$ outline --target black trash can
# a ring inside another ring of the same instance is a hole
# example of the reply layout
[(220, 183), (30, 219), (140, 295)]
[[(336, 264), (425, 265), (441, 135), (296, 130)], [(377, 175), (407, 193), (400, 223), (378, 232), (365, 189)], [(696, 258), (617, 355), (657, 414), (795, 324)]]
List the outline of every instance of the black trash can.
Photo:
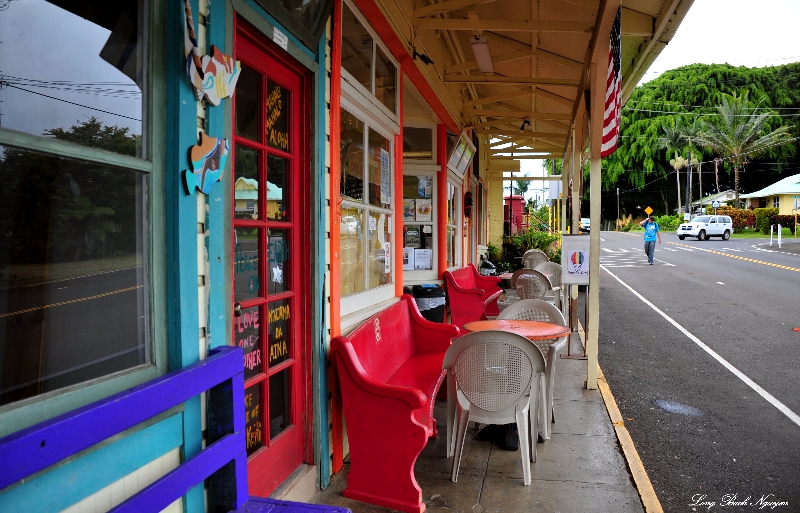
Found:
[(446, 296), (442, 287), (435, 284), (424, 284), (422, 285), (414, 285), (412, 289), (414, 298), (423, 317), (428, 320), (433, 322), (444, 323), (445, 319), (445, 310)]

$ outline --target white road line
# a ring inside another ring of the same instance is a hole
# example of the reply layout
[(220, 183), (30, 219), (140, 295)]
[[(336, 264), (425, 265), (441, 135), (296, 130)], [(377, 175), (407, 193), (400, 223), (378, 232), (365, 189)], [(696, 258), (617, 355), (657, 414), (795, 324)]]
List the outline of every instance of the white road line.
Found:
[(603, 266), (601, 268), (625, 287), (629, 290), (642, 301), (649, 306), (715, 359), (736, 376), (796, 424), (800, 427), (800, 415), (795, 413), (744, 374), (682, 326), (676, 321), (666, 314), (619, 278)]

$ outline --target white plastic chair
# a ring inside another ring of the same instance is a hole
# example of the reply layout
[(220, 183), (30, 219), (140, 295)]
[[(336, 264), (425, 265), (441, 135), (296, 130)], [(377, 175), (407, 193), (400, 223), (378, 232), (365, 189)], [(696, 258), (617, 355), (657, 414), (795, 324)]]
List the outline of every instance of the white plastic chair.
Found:
[(448, 387), (447, 420), (447, 457), (453, 456), (452, 481), (456, 483), (468, 424), (470, 420), (483, 424), (507, 424), (515, 422), (518, 428), (525, 486), (531, 484), (530, 462), (535, 460), (536, 443), (532, 435), (537, 432), (537, 426), (540, 374), (544, 372), (545, 363), (540, 351), (524, 337), (510, 332), (493, 330), (471, 333), (454, 340), (444, 357), (443, 367), (447, 372)]
[[(540, 389), (542, 391), (540, 417), (540, 423), (541, 433), (544, 439), (549, 439), (551, 435), (551, 423), (554, 422), (553, 395), (555, 372), (555, 363), (557, 359), (557, 353), (566, 345), (567, 336), (550, 339), (533, 341), (546, 357), (545, 373), (541, 376), (542, 382)], [(501, 312), (497, 319), (509, 319), (542, 321), (562, 325), (566, 325), (563, 315), (555, 306), (545, 301), (534, 299), (529, 300), (522, 300), (511, 305)]]
[(520, 299), (539, 299), (552, 300), (555, 298), (555, 294), (548, 279), (540, 272), (532, 269), (531, 269), (523, 269), (515, 272), (512, 281)]
[(522, 261), (522, 267), (527, 268), (534, 269), (538, 264), (549, 261), (547, 254), (542, 251), (538, 249), (529, 249), (523, 254)]
[(534, 269), (545, 275), (548, 279), (554, 292), (554, 304), (561, 310), (562, 277), (562, 266), (555, 262), (550, 262), (548, 261), (537, 265)]

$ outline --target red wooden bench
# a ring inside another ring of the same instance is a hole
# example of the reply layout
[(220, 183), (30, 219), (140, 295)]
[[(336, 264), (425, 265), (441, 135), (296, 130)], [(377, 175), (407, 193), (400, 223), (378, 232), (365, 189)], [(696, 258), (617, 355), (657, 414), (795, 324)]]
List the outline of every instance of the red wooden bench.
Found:
[(420, 488), (414, 476), (414, 463), (429, 439), (436, 436), (436, 423), (433, 417), (434, 399), (445, 376), (442, 366), (444, 355), (453, 338), (460, 336), (460, 330), (455, 326), (430, 322), (422, 317), (412, 297), (404, 294), (400, 301), (370, 318), (348, 335), (334, 338), (331, 347), (341, 386), (342, 400), (350, 449), (350, 467), (344, 497), (410, 513), (422, 513), (425, 509)]
[(497, 299), (502, 293), (500, 286), (501, 277), (491, 276), (482, 276), (472, 263), (468, 266), (454, 271), (445, 271), (444, 274), (446, 291), (450, 308), (451, 322), (460, 328), (467, 322), (485, 319), (489, 316), (499, 316), (499, 309), (497, 305)]

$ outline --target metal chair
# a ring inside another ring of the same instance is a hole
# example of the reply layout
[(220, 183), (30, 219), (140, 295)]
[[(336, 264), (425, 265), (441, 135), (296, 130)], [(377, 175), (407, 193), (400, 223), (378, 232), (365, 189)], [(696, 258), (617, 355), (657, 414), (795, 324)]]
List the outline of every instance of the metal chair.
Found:
[(547, 254), (542, 251), (538, 249), (529, 249), (523, 254), (522, 261), (523, 268), (527, 268), (534, 269), (538, 264), (543, 263), (549, 261)]
[(545, 371), (545, 363), (540, 351), (523, 336), (504, 331), (483, 331), (468, 334), (455, 340), (445, 354), (443, 367), (447, 372), (447, 456), (453, 456), (452, 481), (456, 483), (468, 424), (470, 420), (483, 424), (506, 424), (515, 422), (518, 428), (525, 486), (531, 484), (530, 462), (535, 460), (535, 439), (530, 436), (536, 432), (540, 382), (539, 375)]
[[(555, 372), (555, 363), (557, 359), (557, 353), (566, 345), (567, 336), (552, 339), (532, 341), (546, 357), (546, 365), (544, 373), (541, 377), (542, 381), (541, 389), (543, 393), (540, 399), (541, 408), (540, 412), (541, 432), (543, 439), (549, 439), (551, 435), (551, 424), (554, 420), (553, 395)], [(511, 305), (501, 312), (497, 319), (509, 319), (542, 321), (562, 325), (566, 325), (563, 315), (555, 306), (545, 301), (534, 299), (522, 300)]]

